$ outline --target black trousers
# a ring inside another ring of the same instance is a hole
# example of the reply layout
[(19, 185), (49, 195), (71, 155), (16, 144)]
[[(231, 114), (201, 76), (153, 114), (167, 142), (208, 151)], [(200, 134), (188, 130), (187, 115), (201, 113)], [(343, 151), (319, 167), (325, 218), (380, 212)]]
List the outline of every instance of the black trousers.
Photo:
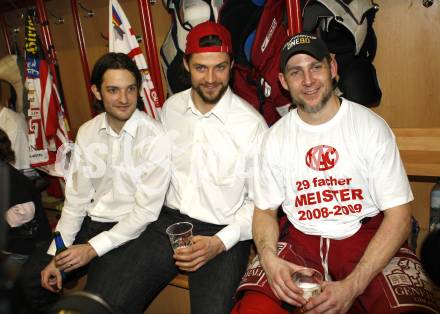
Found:
[[(85, 290), (99, 295), (107, 301), (109, 293), (118, 282), (115, 278), (117, 278), (117, 272), (122, 270), (130, 265), (120, 265), (121, 257), (129, 246), (133, 244), (133, 240), (126, 244), (107, 253), (101, 257), (96, 257), (87, 265), (68, 274), (64, 280), (63, 285), (68, 285), (70, 281), (75, 281), (83, 275), (88, 274), (87, 282)], [(29, 313), (44, 313), (59, 299), (60, 294), (51, 292), (43, 288), (41, 285), (40, 273), (54, 257), (46, 253), (50, 244), (50, 240), (46, 245), (41, 246), (29, 259), (23, 266), (19, 279), (19, 283), (24, 293), (26, 302), (28, 303)], [(104, 223), (91, 221), (90, 218), (85, 218), (74, 244), (83, 244), (96, 235), (113, 227), (116, 223)]]
[[(164, 207), (157, 221), (149, 225), (144, 233), (126, 251), (123, 259), (127, 265), (122, 273), (118, 275), (120, 284), (114, 287), (113, 294), (109, 297), (117, 313), (125, 313), (130, 314), (143, 313), (145, 307), (151, 303), (155, 297), (178, 273), (169, 239), (165, 231), (168, 226), (178, 221), (190, 221), (193, 225), (193, 235), (213, 236), (225, 226), (205, 223), (181, 214), (175, 210)], [(191, 314), (225, 314), (230, 312), (234, 303), (234, 295), (241, 278), (246, 269), (250, 250), (250, 241), (241, 241), (229, 250), (218, 255), (196, 271), (188, 272), (191, 308)]]

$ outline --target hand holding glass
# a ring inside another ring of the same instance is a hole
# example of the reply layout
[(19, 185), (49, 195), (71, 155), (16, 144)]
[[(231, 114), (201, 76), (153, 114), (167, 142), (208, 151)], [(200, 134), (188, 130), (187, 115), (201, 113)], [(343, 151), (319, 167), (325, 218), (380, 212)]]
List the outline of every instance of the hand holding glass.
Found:
[(175, 252), (177, 248), (184, 247), (188, 247), (192, 245), (192, 233), (193, 225), (189, 222), (179, 222), (169, 226), (166, 230), (167, 235), (168, 234), (173, 249)]
[(294, 282), (297, 286), (303, 290), (303, 298), (307, 300), (307, 301), (313, 296), (319, 295), (322, 289), (323, 278), (322, 274), (318, 271), (312, 268), (302, 268), (293, 273), (292, 278)]

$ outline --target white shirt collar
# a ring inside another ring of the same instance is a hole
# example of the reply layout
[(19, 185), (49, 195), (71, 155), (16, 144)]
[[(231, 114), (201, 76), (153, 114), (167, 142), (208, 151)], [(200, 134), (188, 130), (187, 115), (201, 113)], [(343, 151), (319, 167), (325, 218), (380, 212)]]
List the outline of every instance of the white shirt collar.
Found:
[[(124, 131), (130, 135), (134, 138), (136, 136), (136, 132), (138, 124), (137, 121), (141, 118), (141, 114), (138, 109), (136, 109), (131, 116), (125, 123), (120, 133), (121, 135)], [(102, 121), (99, 130), (105, 130), (108, 135), (117, 136), (119, 135), (111, 128), (112, 127), (108, 124), (107, 117), (107, 113), (105, 113), (104, 112)]]
[(191, 96), (191, 88), (189, 91), (188, 103), (184, 108), (184, 112), (191, 110), (193, 114), (201, 116), (208, 117), (212, 115), (218, 118), (221, 123), (225, 124), (230, 110), (229, 110), (232, 100), (233, 94), (229, 86), (219, 101), (213, 108), (213, 109), (208, 112), (204, 114), (200, 113), (200, 111), (196, 108)]

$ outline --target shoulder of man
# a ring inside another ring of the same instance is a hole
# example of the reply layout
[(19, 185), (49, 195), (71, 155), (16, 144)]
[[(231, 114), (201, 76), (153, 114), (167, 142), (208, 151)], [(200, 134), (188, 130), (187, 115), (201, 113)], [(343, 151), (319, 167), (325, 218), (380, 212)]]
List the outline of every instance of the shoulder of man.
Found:
[(363, 132), (366, 137), (370, 139), (375, 138), (373, 134), (382, 134), (385, 136), (390, 136), (392, 133), (391, 129), (385, 120), (379, 115), (370, 109), (360, 104), (344, 99), (342, 100), (349, 106), (348, 110), (351, 114), (347, 115), (353, 119), (352, 125), (356, 126), (358, 135)]
[(101, 126), (105, 117), (105, 112), (104, 112), (97, 115), (91, 119), (82, 124), (78, 130), (76, 137), (77, 141), (79, 137), (81, 140), (83, 136), (89, 136), (93, 134), (96, 134), (99, 129)]
[(183, 91), (176, 93), (172, 95), (165, 101), (163, 105), (163, 109), (168, 108), (166, 107), (186, 106), (189, 100), (191, 88), (190, 88)]
[(231, 107), (231, 113), (232, 115), (236, 115), (238, 114), (242, 117), (254, 122), (257, 124), (262, 125), (266, 130), (267, 128), (267, 124), (262, 115), (248, 102), (244, 99), (239, 96), (232, 91), (232, 98), (231, 98), (233, 103)]
[(12, 120), (14, 124), (18, 127), (26, 126), (27, 127), (26, 121), (24, 115), (6, 107), (3, 109), (7, 116), (9, 120)]
[(164, 133), (164, 129), (162, 125), (159, 121), (154, 119), (147, 114), (146, 112), (138, 110), (136, 110), (135, 113), (137, 121), (138, 121), (137, 128), (138, 133), (140, 136), (144, 134), (144, 132), (148, 132), (156, 134), (162, 134)]
[(174, 94), (169, 97), (163, 104), (161, 113), (160, 118), (161, 122), (165, 127), (166, 130), (167, 120), (170, 119), (170, 120), (175, 119), (169, 117), (170, 114), (173, 115), (177, 113), (184, 113), (189, 101), (190, 94), (191, 88)]
[(274, 147), (277, 147), (281, 149), (286, 148), (288, 149), (291, 145), (291, 144), (295, 139), (297, 129), (295, 126), (293, 115), (295, 114), (295, 108), (283, 116), (272, 125), (262, 136), (260, 144), (261, 148), (270, 149)]

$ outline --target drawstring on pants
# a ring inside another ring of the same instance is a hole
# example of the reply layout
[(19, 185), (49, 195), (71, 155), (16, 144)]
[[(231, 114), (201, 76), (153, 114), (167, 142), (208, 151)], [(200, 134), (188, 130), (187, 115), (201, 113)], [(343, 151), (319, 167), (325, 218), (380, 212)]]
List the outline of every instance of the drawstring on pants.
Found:
[[(321, 261), (324, 271), (324, 277), (325, 281), (332, 281), (331, 277), (329, 273), (328, 266), (328, 255), (330, 247), (330, 240), (331, 239), (327, 238), (320, 237), (320, 255)], [(323, 249), (324, 245), (324, 238), (326, 241), (326, 250), (324, 255)]]

